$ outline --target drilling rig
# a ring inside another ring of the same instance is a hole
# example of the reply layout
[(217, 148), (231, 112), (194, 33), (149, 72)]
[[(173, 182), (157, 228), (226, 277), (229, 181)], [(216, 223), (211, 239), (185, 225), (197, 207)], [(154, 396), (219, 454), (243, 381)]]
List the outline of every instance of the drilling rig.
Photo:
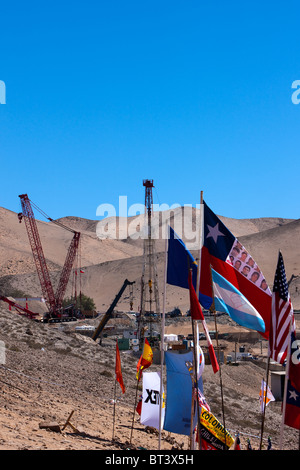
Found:
[(143, 185), (145, 188), (145, 217), (146, 233), (144, 237), (143, 266), (141, 281), (141, 296), (140, 313), (138, 319), (138, 337), (141, 344), (141, 338), (148, 322), (150, 329), (150, 338), (152, 334), (152, 326), (153, 322), (160, 320), (161, 313), (160, 310), (158, 284), (158, 279), (156, 263), (155, 241), (152, 237), (152, 223), (153, 199), (152, 188), (154, 187), (153, 180), (148, 180), (143, 180)]
[[(27, 232), (40, 283), (43, 295), (49, 310), (45, 315), (43, 320), (45, 323), (50, 322), (54, 322), (73, 321), (78, 319), (71, 311), (65, 312), (62, 306), (63, 300), (72, 269), (78, 250), (80, 238), (80, 232), (75, 231), (56, 221), (47, 216), (48, 220), (73, 233), (73, 236), (60, 277), (56, 291), (54, 292), (41, 242), (32, 206), (34, 204), (30, 200), (27, 194), (19, 195), (21, 202), (22, 212), (18, 214), (19, 222), (24, 218)], [(34, 206), (39, 210), (38, 206)]]

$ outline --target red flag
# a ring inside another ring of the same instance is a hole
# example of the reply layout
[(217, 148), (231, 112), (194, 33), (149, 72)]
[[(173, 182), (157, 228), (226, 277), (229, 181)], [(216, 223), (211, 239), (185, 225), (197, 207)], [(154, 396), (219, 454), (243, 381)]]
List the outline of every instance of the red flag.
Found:
[(289, 343), (291, 334), (290, 327), (292, 322), (293, 332), (295, 329), (293, 309), (289, 294), (282, 254), (279, 252), (277, 267), (274, 280), (272, 300), (272, 313), (269, 340), (269, 356), (277, 362), (283, 364), (287, 357)]
[(136, 412), (140, 415), (141, 415), (142, 403), (142, 398), (140, 398), (137, 405), (136, 410)]
[(204, 319), (203, 313), (193, 285), (192, 274), (192, 270), (189, 270), (188, 281), (189, 285), (190, 299), (190, 310), (191, 316), (193, 320), (199, 320), (203, 321)]
[(116, 362), (115, 367), (116, 379), (119, 383), (121, 387), (123, 393), (125, 393), (125, 387), (123, 381), (121, 366), (120, 354), (118, 344), (118, 342), (116, 342)]
[(211, 363), (214, 373), (218, 372), (219, 368), (219, 366), (215, 353), (213, 346), (209, 338), (210, 343), (209, 346), (209, 355)]
[(212, 367), (215, 373), (219, 370), (219, 365), (215, 353), (206, 324), (201, 307), (194, 288), (192, 281), (192, 272), (190, 269), (189, 274), (189, 279), (190, 301), (190, 306), (191, 316), (193, 320), (201, 320), (204, 330), (208, 344), (209, 355)]
[(241, 450), (241, 447), (239, 435), (238, 433), (235, 438), (235, 440), (233, 450)]

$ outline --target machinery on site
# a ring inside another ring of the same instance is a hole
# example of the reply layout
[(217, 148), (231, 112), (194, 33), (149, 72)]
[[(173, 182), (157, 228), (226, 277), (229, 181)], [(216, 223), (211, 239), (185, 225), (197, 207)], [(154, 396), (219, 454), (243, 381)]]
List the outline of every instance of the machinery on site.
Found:
[(155, 240), (152, 235), (153, 198), (152, 190), (154, 187), (153, 180), (146, 179), (142, 181), (145, 188), (145, 221), (147, 229), (146, 235), (144, 239), (143, 268), (141, 280), (141, 304), (138, 320), (138, 338), (142, 344), (143, 336), (143, 331), (147, 328), (146, 324), (149, 324), (150, 336), (152, 336), (153, 323), (159, 321), (161, 316), (160, 309), (157, 268), (156, 261), (156, 257)]
[[(30, 200), (27, 194), (19, 195), (21, 202), (22, 212), (18, 214), (19, 222), (24, 219), (27, 232), (40, 283), (43, 295), (47, 305), (48, 311), (44, 316), (43, 320), (45, 323), (50, 322), (56, 322), (73, 321), (77, 320), (78, 312), (74, 313), (73, 309), (63, 309), (63, 301), (66, 290), (75, 259), (77, 255), (80, 241), (80, 232), (75, 231), (59, 222), (50, 218), (34, 204)], [(32, 205), (44, 215), (48, 220), (61, 227), (73, 233), (73, 237), (70, 244), (62, 271), (61, 272), (56, 291), (54, 292), (40, 238), (33, 210)]]
[(0, 295), (0, 301), (6, 302), (9, 306), (9, 309), (14, 308), (19, 315), (21, 315), (25, 316), (30, 319), (37, 320), (39, 316), (39, 313), (35, 313), (30, 310), (26, 307), (24, 307), (17, 303), (14, 299), (6, 297), (7, 296)]
[(100, 323), (93, 333), (92, 339), (96, 341), (96, 340), (101, 334), (108, 321), (109, 321), (113, 314), (114, 309), (119, 301), (127, 286), (131, 286), (136, 282), (134, 281), (131, 282), (127, 279), (126, 278), (120, 290), (116, 296), (114, 300), (104, 315), (100, 322)]

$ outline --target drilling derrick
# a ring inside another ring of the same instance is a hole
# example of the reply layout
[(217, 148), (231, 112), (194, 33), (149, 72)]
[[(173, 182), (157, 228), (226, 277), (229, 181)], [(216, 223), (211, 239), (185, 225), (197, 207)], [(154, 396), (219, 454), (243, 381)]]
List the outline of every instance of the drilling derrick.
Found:
[(156, 260), (155, 241), (152, 237), (152, 221), (153, 197), (152, 192), (153, 184), (153, 180), (144, 180), (143, 185), (145, 188), (145, 220), (146, 232), (144, 235), (144, 253), (143, 268), (141, 282), (141, 302), (138, 326), (138, 336), (140, 340), (143, 335), (143, 331), (148, 322), (150, 326), (150, 337), (152, 332), (152, 322), (156, 320), (160, 320), (160, 308), (159, 301), (158, 280), (156, 264)]

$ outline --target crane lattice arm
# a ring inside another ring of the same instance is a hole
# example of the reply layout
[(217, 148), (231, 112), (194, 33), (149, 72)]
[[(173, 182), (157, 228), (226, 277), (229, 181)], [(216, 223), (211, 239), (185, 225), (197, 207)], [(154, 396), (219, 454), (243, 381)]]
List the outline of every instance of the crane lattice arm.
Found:
[(19, 219), (21, 222), (23, 216), (25, 220), (25, 223), (32, 251), (42, 290), (43, 295), (49, 306), (50, 313), (55, 316), (59, 316), (59, 310), (61, 309), (64, 296), (78, 249), (80, 237), (80, 232), (77, 232), (52, 219), (47, 217), (50, 221), (74, 233), (60, 277), (57, 288), (56, 293), (54, 293), (45, 257), (43, 251), (40, 239), (36, 222), (30, 201), (27, 194), (24, 194), (19, 196), (21, 200), (22, 210), (22, 214), (19, 214)]
[(45, 299), (49, 305), (50, 310), (55, 310), (56, 301), (55, 300), (55, 296), (48, 270), (39, 235), (36, 222), (32, 208), (27, 193), (19, 196), (21, 200), (22, 210), (28, 235), (29, 240), (31, 247), (38, 275), (42, 290), (43, 295)]
[(56, 307), (58, 311), (61, 307), (66, 290), (67, 286), (75, 259), (78, 249), (80, 237), (80, 232), (75, 232), (70, 246), (67, 255), (63, 269), (60, 278), (55, 296), (56, 302)]

